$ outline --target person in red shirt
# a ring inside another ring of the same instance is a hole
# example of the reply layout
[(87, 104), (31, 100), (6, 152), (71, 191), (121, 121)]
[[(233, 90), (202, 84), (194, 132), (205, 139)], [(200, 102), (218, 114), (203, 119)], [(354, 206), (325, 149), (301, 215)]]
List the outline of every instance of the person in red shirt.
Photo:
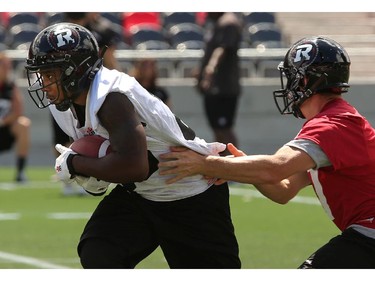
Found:
[(329, 217), (342, 232), (320, 248), (301, 264), (298, 268), (375, 268), (375, 131), (367, 120), (351, 105), (341, 95), (349, 90), (350, 59), (343, 47), (333, 40), (325, 37), (310, 37), (299, 40), (288, 51), (283, 62), (279, 65), (282, 89), (273, 92), (276, 105), (281, 114), (292, 114), (296, 117), (306, 119), (300, 131), (294, 139), (284, 145), (274, 155), (246, 155), (232, 144), (228, 144), (228, 148), (233, 155), (229, 157), (204, 156), (175, 146), (171, 152), (160, 157), (167, 161), (158, 163), (161, 170), (160, 174), (172, 176), (168, 182), (172, 183), (184, 177), (199, 174), (214, 178), (219, 178), (218, 183), (227, 180), (253, 184), (263, 195), (280, 204), (285, 204), (294, 197), (302, 188), (312, 185), (324, 209)]

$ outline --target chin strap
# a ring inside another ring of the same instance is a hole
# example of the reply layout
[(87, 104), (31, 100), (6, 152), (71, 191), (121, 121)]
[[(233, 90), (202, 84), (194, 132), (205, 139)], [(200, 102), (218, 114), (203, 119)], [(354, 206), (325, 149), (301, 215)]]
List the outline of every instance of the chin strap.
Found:
[(295, 95), (302, 96), (297, 103), (292, 106), (292, 111), (294, 116), (298, 118), (305, 119), (305, 117), (302, 112), (301, 113), (300, 107), (303, 103), (306, 100), (314, 94), (316, 93), (316, 90), (320, 85), (326, 77), (328, 77), (329, 76), (325, 73), (321, 73), (323, 74), (316, 74), (320, 76), (310, 88), (305, 91), (302, 95), (297, 92), (294, 93)]

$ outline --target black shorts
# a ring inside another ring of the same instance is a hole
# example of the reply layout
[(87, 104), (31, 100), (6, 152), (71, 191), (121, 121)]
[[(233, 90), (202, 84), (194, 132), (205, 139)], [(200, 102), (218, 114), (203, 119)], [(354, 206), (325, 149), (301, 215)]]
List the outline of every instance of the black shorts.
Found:
[(204, 105), (206, 116), (211, 128), (218, 129), (225, 129), (233, 127), (237, 109), (238, 100), (239, 96), (223, 96), (205, 95), (204, 98)]
[(11, 149), (15, 141), (15, 138), (10, 129), (10, 126), (3, 126), (5, 127), (0, 127), (0, 151), (7, 151)]
[(111, 193), (102, 200), (88, 222), (81, 237), (78, 247), (78, 251), (83, 268), (133, 268), (141, 261), (149, 255), (160, 245), (170, 268), (240, 268), (239, 251), (230, 214), (228, 185), (224, 184), (219, 186), (213, 186), (203, 193), (190, 198), (169, 202), (156, 202), (147, 200), (121, 186), (114, 188)]
[(340, 235), (333, 238), (325, 245), (319, 249), (304, 262), (299, 268), (302, 269), (309, 269), (313, 268), (322, 269), (375, 269), (375, 239), (366, 236), (351, 228), (349, 228)]

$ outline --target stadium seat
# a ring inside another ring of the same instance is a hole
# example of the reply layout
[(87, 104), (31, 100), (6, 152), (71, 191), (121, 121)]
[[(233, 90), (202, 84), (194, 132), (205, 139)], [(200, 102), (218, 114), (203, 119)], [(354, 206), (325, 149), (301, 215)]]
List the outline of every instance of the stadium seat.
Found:
[(263, 22), (266, 22), (275, 23), (276, 21), (274, 13), (270, 12), (252, 12), (250, 13), (243, 13), (243, 21), (245, 26), (247, 26)]
[(41, 28), (39, 25), (30, 23), (22, 23), (24, 24), (19, 24), (12, 27), (9, 31), (9, 43), (10, 47), (15, 48), (19, 45), (25, 43), (31, 43), (39, 32), (40, 32)]
[(162, 16), (163, 22), (163, 26), (165, 29), (169, 29), (172, 26), (176, 24), (187, 23), (197, 23), (196, 20), (196, 16), (194, 12), (174, 12), (170, 13), (163, 13)]
[(114, 24), (122, 26), (123, 20), (122, 15), (123, 17), (122, 13), (110, 12), (104, 12), (100, 14), (102, 15), (101, 16), (107, 19)]
[(50, 25), (56, 23), (64, 21), (64, 13), (60, 12), (52, 13), (54, 12), (49, 12), (45, 14), (45, 17), (46, 25)]
[(162, 27), (160, 21), (160, 16), (159, 12), (133, 12), (131, 13), (123, 13), (122, 17), (123, 17), (122, 25), (123, 25), (125, 35), (128, 36), (134, 31), (131, 31), (141, 26), (152, 26), (156, 29), (162, 29)]
[(141, 42), (137, 44), (133, 45), (133, 48), (137, 50), (162, 50), (169, 49), (170, 47), (170, 46), (166, 41), (156, 40), (146, 40), (148, 41)]
[(25, 23), (38, 24), (39, 24), (40, 20), (39, 15), (36, 13), (10, 13), (9, 15), (8, 24), (8, 28), (12, 28), (14, 26)]
[(168, 31), (168, 39), (172, 48), (179, 49), (202, 49), (204, 46), (204, 38), (203, 31), (202, 27), (198, 26), (197, 24), (191, 23), (179, 23), (181, 24), (176, 24), (170, 27)]
[[(165, 48), (169, 48), (169, 45), (162, 30), (160, 30), (154, 26), (145, 26), (137, 26), (137, 28), (133, 28), (129, 37), (130, 45), (135, 49), (159, 49), (163, 47)], [(142, 43), (144, 45), (139, 45)]]
[(273, 23), (261, 22), (263, 23), (254, 24), (250, 26), (246, 29), (247, 35), (245, 32), (245, 35), (251, 47), (256, 47), (255, 43), (256, 44), (259, 44), (261, 42), (267, 42), (269, 41), (280, 42), (281, 45), (282, 39), (282, 34), (281, 29), (276, 25), (278, 24)]
[(185, 41), (180, 43), (175, 46), (175, 49), (182, 51), (187, 49), (194, 50), (199, 50), (204, 49), (205, 45), (206, 44), (202, 41), (194, 40), (188, 40), (190, 41)]

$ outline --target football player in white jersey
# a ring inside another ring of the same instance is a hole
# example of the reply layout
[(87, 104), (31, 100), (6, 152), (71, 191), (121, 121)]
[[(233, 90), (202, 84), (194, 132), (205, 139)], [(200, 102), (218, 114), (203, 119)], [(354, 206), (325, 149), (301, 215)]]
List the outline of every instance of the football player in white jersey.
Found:
[(194, 135), (194, 131), (172, 113), (162, 101), (145, 90), (134, 78), (116, 70), (109, 70), (102, 65), (103, 52), (99, 54), (97, 42), (91, 32), (79, 25), (70, 23), (59, 23), (43, 29), (31, 43), (26, 64), (29, 83), (29, 94), (39, 108), (49, 108), (60, 127), (74, 140), (96, 134), (109, 139), (113, 152), (101, 158), (90, 158), (77, 154), (69, 148), (56, 145), (61, 154), (56, 160), (55, 168), (57, 177), (63, 181), (79, 180), (88, 192), (95, 195), (102, 195), (105, 188), (112, 182), (117, 186), (101, 201), (84, 229), (78, 248), (81, 263), (84, 268), (133, 268), (160, 245), (170, 268), (240, 268), (239, 251), (230, 212), (228, 185), (215, 186), (211, 180), (196, 175), (172, 185), (166, 185), (165, 181), (171, 176), (163, 176), (158, 173), (159, 154), (168, 152), (171, 145), (183, 145), (200, 153), (217, 155), (226, 148), (223, 143), (208, 143)]
[[(160, 162), (161, 175), (175, 175), (168, 182), (173, 183), (185, 177), (200, 174), (212, 177), (252, 184), (262, 193), (273, 201), (284, 204), (290, 200), (303, 188), (312, 184), (319, 199), (328, 216), (342, 232), (319, 249), (302, 264), (299, 268), (375, 268), (375, 131), (370, 124), (356, 109), (343, 99), (342, 94), (349, 90), (350, 59), (343, 47), (331, 39), (322, 37), (302, 38), (291, 47), (279, 67), (281, 74), (282, 89), (274, 92), (274, 99), (281, 114), (292, 114), (299, 118), (305, 118), (306, 122), (296, 137), (282, 147), (273, 155), (251, 155), (247, 156), (232, 145), (228, 145), (230, 151), (235, 157), (230, 158), (201, 155), (186, 149), (173, 148), (173, 152), (160, 157), (168, 162)], [(286, 85), (282, 82), (286, 77)]]

